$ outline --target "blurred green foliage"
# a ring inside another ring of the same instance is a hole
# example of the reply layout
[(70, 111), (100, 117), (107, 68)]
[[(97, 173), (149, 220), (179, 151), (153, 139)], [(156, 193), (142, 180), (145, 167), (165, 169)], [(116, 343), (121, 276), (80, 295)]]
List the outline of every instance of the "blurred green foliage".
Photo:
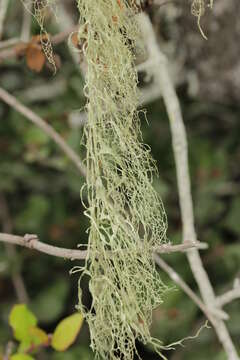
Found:
[[(1, 206), (6, 203), (8, 213), (1, 216), (1, 231), (5, 231), (6, 222), (11, 222), (11, 233), (36, 233), (42, 241), (53, 245), (71, 248), (87, 242), (88, 221), (84, 215), (79, 193), (84, 180), (70, 162), (47, 136), (10, 108), (1, 102), (0, 107), (0, 181)], [(240, 252), (239, 238), (240, 234), (240, 178), (239, 103), (213, 104), (190, 98), (184, 86), (178, 89), (188, 135), (190, 165), (197, 231), (199, 239), (209, 244), (209, 249), (201, 253), (204, 264), (218, 295), (231, 288), (234, 277), (239, 276)], [(74, 312), (77, 301), (77, 277), (69, 276), (69, 270), (78, 263), (55, 258), (26, 249), (18, 248), (14, 257), (9, 257), (6, 247), (0, 243), (0, 359), (11, 336), (8, 320), (8, 315), (12, 306), (18, 302), (12, 282), (13, 277), (20, 273), (24, 281), (29, 298), (29, 304), (43, 328), (49, 333), (53, 332), (60, 319)], [(37, 76), (27, 68), (24, 60), (11, 60), (0, 63), (0, 85), (17, 96), (34, 111), (47, 120), (64, 138), (80, 156), (84, 158), (84, 150), (80, 145), (83, 130), (71, 126), (67, 117), (71, 111), (80, 109), (85, 103), (83, 95), (83, 80), (77, 68), (73, 63), (66, 44), (61, 44), (54, 49), (61, 58), (62, 65), (55, 77), (47, 67)], [(181, 224), (174, 163), (168, 119), (162, 102), (160, 98), (147, 106), (149, 125), (142, 120), (143, 140), (150, 145), (159, 170), (159, 177), (154, 180), (154, 185), (163, 199), (168, 216), (169, 228), (168, 235), (174, 244), (181, 241)], [(155, 311), (151, 333), (167, 343), (195, 333), (204, 321), (202, 313), (181, 290), (176, 287), (166, 293), (163, 305)], [(212, 329), (204, 329), (197, 339), (186, 342), (184, 347), (168, 354), (171, 360), (226, 360), (221, 348)], [(84, 324), (77, 343), (63, 354), (50, 352), (46, 349), (42, 349), (41, 359), (48, 358), (55, 360), (92, 360), (93, 356), (89, 347), (89, 332)], [(167, 260), (184, 278), (194, 291), (198, 292), (184, 254), (165, 255)], [(225, 307), (231, 318), (227, 323), (235, 343), (240, 345), (240, 305), (238, 300)], [(9, 21), (5, 33), (6, 38), (16, 36), (19, 26), (17, 15), (21, 8), (9, 9)], [(65, 85), (48, 100), (45, 93), (54, 81)], [(139, 352), (144, 359), (158, 359), (152, 351), (139, 345)], [(84, 283), (84, 301), (88, 306), (92, 300)], [(163, 272), (161, 277), (172, 289), (174, 285)], [(42, 90), (35, 99), (32, 91), (42, 86)], [(33, 32), (38, 32), (37, 27), (33, 24)]]

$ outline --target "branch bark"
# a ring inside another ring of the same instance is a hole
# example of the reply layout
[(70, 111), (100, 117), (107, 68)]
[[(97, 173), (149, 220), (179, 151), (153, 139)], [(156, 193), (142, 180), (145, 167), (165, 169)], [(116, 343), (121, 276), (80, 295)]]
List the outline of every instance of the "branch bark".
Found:
[[(67, 259), (76, 260), (84, 260), (87, 256), (87, 250), (75, 250), (57, 247), (44, 243), (39, 240), (37, 235), (31, 235), (27, 234), (24, 236), (20, 236), (9, 234), (4, 233), (0, 233), (0, 242), (4, 242), (9, 244), (13, 244), (21, 246), (41, 252), (50, 255)], [(194, 244), (190, 243), (191, 242), (179, 245), (167, 245), (165, 244), (155, 249), (155, 253), (167, 254), (175, 252), (184, 252), (189, 250), (196, 246), (204, 249), (206, 244)]]
[(192, 290), (176, 271), (165, 262), (161, 257), (156, 254), (154, 254), (154, 258), (155, 262), (163, 271), (167, 273), (172, 280), (186, 293), (189, 297), (202, 311), (208, 319), (212, 322), (214, 322), (214, 316), (225, 319), (226, 320), (229, 318), (227, 314), (223, 311), (216, 308), (217, 309), (212, 309), (210, 310), (202, 301)]
[(0, 233), (0, 241), (5, 243), (18, 245), (44, 253), (50, 255), (67, 259), (77, 259), (81, 260), (85, 259), (87, 254), (87, 249), (86, 251), (66, 249), (65, 248), (61, 248), (49, 245), (38, 240), (38, 239), (37, 235), (32, 235), (26, 234), (24, 237), (20, 236), (2, 233)]
[(228, 291), (224, 294), (221, 295), (217, 297), (217, 303), (219, 307), (222, 307), (233, 301), (233, 300), (240, 299), (240, 282), (238, 278), (235, 285), (234, 283), (234, 285), (233, 289)]
[[(162, 53), (160, 49), (150, 20), (146, 14), (140, 14), (140, 24), (143, 29), (143, 35), (150, 58), (155, 59), (155, 65), (152, 69), (153, 74), (159, 84), (165, 104), (169, 118), (170, 124), (177, 175), (178, 188), (180, 205), (183, 228), (183, 239), (190, 239), (194, 244), (197, 240), (194, 222), (193, 205), (192, 201), (190, 181), (188, 161), (188, 153), (187, 138), (179, 101), (176, 92), (169, 74), (166, 57)], [(211, 312), (218, 307), (215, 294), (207, 273), (204, 268), (199, 254), (197, 249), (193, 249), (187, 253), (188, 260), (193, 274), (200, 290), (201, 295), (206, 305)], [(223, 346), (229, 360), (240, 360), (225, 323), (220, 318), (214, 317), (212, 322), (219, 339)]]
[[(12, 281), (18, 301), (19, 301), (23, 303), (28, 303), (29, 299), (26, 287), (23, 278), (21, 274), (21, 269), (16, 270), (18, 271), (12, 271), (11, 274)], [(9, 213), (6, 200), (3, 194), (0, 193), (0, 219), (2, 223), (2, 228), (4, 232), (8, 232), (11, 233), (13, 228), (12, 222)], [(15, 246), (11, 244), (6, 243), (5, 245), (6, 253), (9, 259), (13, 260), (14, 262), (17, 258), (17, 252)]]
[(0, 39), (1, 39), (3, 31), (3, 27), (7, 11), (8, 6), (9, 4), (9, 0), (1, 0), (0, 7)]

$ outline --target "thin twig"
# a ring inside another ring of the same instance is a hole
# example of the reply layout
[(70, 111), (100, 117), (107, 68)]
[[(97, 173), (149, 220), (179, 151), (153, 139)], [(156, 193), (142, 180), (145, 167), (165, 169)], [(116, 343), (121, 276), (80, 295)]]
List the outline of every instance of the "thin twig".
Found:
[[(22, 48), (24, 45), (27, 46), (29, 42), (29, 38), (27, 41), (23, 41), (20, 39), (14, 38), (6, 41), (0, 42), (0, 61), (6, 60), (16, 56), (18, 53), (18, 49)], [(57, 45), (65, 41), (71, 33), (77, 30), (79, 26), (75, 25), (55, 35), (51, 36), (50, 37), (52, 46), (53, 45)]]
[(30, 235), (26, 234), (26, 235), (22, 237), (22, 236), (11, 235), (11, 234), (0, 233), (0, 241), (2, 242), (6, 242), (6, 243), (18, 245), (39, 251), (44, 253), (50, 255), (67, 259), (78, 259), (82, 260), (86, 258), (87, 252), (86, 250), (74, 250), (62, 248), (57, 247), (46, 244), (38, 240), (38, 239), (37, 235)]
[(221, 295), (217, 297), (217, 303), (219, 307), (225, 306), (226, 305), (234, 300), (239, 299), (240, 299), (240, 283), (238, 278), (236, 282), (236, 283), (232, 289)]
[[(11, 277), (18, 301), (22, 302), (23, 303), (28, 303), (29, 299), (25, 284), (20, 272), (20, 270), (16, 271), (11, 271)], [(6, 200), (3, 194), (0, 193), (0, 218), (2, 221), (2, 228), (4, 232), (8, 233), (12, 233), (13, 227), (11, 219), (9, 215), (9, 213)], [(5, 246), (7, 255), (9, 259), (12, 259), (12, 261), (15, 261), (17, 257), (17, 254), (15, 246), (11, 244), (6, 243)]]
[(71, 161), (75, 164), (82, 175), (85, 176), (85, 168), (81, 161), (80, 161), (79, 157), (69, 146), (57, 132), (44, 120), (30, 109), (25, 106), (18, 101), (15, 97), (11, 95), (6, 91), (0, 87), (0, 99), (1, 99), (10, 106), (20, 113), (29, 120), (41, 129), (58, 145)]
[(221, 318), (228, 319), (228, 315), (224, 312), (223, 311), (216, 308), (217, 309), (212, 309), (210, 310), (185, 282), (177, 272), (164, 261), (161, 257), (156, 254), (154, 254), (154, 258), (155, 262), (163, 271), (167, 273), (172, 280), (182, 289), (197, 306), (201, 309), (208, 319), (212, 322), (214, 321), (213, 316), (216, 316)]
[[(142, 28), (146, 46), (148, 50), (149, 56), (156, 60), (156, 65), (152, 71), (161, 88), (163, 97), (169, 117), (170, 125), (172, 136), (174, 154), (177, 172), (177, 179), (183, 229), (183, 239), (190, 239), (194, 244), (197, 240), (194, 224), (194, 220), (190, 181), (188, 161), (188, 155), (187, 138), (179, 101), (176, 92), (169, 74), (167, 62), (166, 58), (160, 50), (153, 27), (150, 20), (146, 14), (141, 14), (139, 20)], [(217, 308), (216, 298), (207, 273), (203, 265), (197, 249), (193, 249), (187, 252), (187, 255), (191, 269), (200, 290), (201, 295), (206, 305), (211, 311)], [(227, 328), (224, 322), (220, 318), (215, 317), (212, 322), (219, 339), (223, 346), (229, 360), (240, 360)]]
[(191, 241), (187, 241), (182, 244), (176, 245), (164, 244), (157, 247), (154, 247), (154, 251), (159, 254), (169, 253), (178, 252), (185, 252), (193, 248), (202, 249), (206, 249), (208, 248), (208, 244), (199, 242), (194, 243), (194, 245)]
[[(0, 233), (0, 242), (4, 242), (9, 244), (13, 244), (21, 246), (39, 251), (44, 253), (50, 255), (67, 259), (76, 260), (82, 260), (86, 258), (87, 254), (87, 250), (75, 250), (63, 248), (56, 247), (42, 242), (38, 239), (37, 235), (30, 235), (26, 234), (25, 236), (20, 236), (9, 234), (4, 233)], [(197, 247), (199, 246), (203, 248), (202, 244), (198, 244), (194, 245), (190, 242), (183, 245), (165, 245), (159, 246), (157, 250), (155, 249), (156, 252), (161, 254), (166, 253), (166, 254), (176, 252), (184, 252), (196, 246)], [(109, 251), (110, 256), (112, 251)]]
[(0, 42), (0, 50), (8, 48), (16, 45), (20, 42), (19, 38), (11, 38)]
[(10, 340), (7, 344), (3, 358), (3, 360), (9, 360), (12, 353), (14, 347), (14, 343), (11, 341)]
[(2, 38), (3, 30), (4, 23), (7, 11), (7, 9), (9, 4), (9, 0), (1, 0), (0, 5), (0, 39)]
[(27, 11), (24, 5), (22, 8), (23, 14), (22, 26), (21, 33), (20, 39), (21, 37), (21, 41), (26, 42), (27, 42), (30, 40), (31, 30), (32, 14), (31, 13), (33, 5), (33, 3), (31, 3), (27, 6), (29, 6), (29, 10)]

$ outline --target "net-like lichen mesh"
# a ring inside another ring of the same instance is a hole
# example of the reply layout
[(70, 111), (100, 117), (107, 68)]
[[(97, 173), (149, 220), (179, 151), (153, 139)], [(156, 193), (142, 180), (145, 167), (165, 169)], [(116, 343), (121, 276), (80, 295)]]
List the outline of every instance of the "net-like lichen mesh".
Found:
[(79, 286), (79, 306), (89, 325), (91, 337), (91, 347), (96, 353), (96, 359), (118, 359), (131, 360), (136, 352), (135, 343), (136, 339), (146, 343), (152, 343), (160, 355), (161, 343), (150, 336), (149, 328), (152, 318), (152, 310), (162, 302), (162, 292), (166, 289), (162, 283), (156, 270), (152, 256), (153, 249), (165, 241), (167, 224), (165, 212), (161, 201), (152, 185), (152, 178), (155, 171), (155, 164), (151, 157), (149, 147), (142, 143), (138, 110), (137, 74), (134, 65), (134, 50), (139, 34), (134, 14), (134, 1), (120, 0), (78, 0), (81, 26), (79, 37), (84, 44), (83, 49), (88, 68), (85, 90), (87, 101), (88, 122), (85, 129), (87, 182), (83, 190), (87, 194), (88, 202), (86, 213), (90, 220), (88, 255), (85, 267), (81, 268), (82, 272), (80, 279), (85, 275), (89, 276), (89, 286), (92, 297), (92, 304), (89, 310), (82, 305), (81, 291)]
[(56, 72), (56, 66), (54, 58), (53, 50), (49, 35), (47, 31), (45, 29), (45, 19), (46, 15), (49, 10), (53, 13), (55, 14), (56, 12), (56, 1), (58, 0), (21, 0), (23, 4), (27, 11), (29, 11), (36, 20), (38, 23), (40, 27), (41, 44), (45, 55), (50, 64), (53, 66), (54, 72)]

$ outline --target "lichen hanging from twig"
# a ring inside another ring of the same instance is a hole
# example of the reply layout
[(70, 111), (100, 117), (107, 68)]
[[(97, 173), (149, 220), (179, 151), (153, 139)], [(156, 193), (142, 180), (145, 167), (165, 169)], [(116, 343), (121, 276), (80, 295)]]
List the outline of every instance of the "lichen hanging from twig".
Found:
[(152, 185), (152, 179), (156, 166), (150, 155), (150, 149), (142, 143), (138, 110), (137, 74), (134, 64), (134, 50), (140, 34), (134, 16), (135, 9), (132, 1), (122, 0), (78, 0), (81, 28), (79, 32), (79, 39), (83, 44), (83, 50), (88, 67), (85, 91), (88, 101), (87, 105), (88, 121), (85, 131), (87, 183), (82, 191), (86, 191), (88, 202), (86, 214), (90, 219), (88, 257), (80, 279), (85, 275), (90, 276), (89, 286), (92, 296), (91, 310), (86, 310), (81, 301), (81, 290), (79, 306), (89, 324), (91, 336), (91, 345), (98, 359), (132, 359), (135, 351), (135, 339), (152, 344), (160, 354), (161, 343), (150, 337), (149, 328), (152, 317), (152, 310), (161, 303), (162, 294), (165, 289), (156, 271), (152, 255), (153, 248), (166, 240), (166, 215), (161, 201)]

